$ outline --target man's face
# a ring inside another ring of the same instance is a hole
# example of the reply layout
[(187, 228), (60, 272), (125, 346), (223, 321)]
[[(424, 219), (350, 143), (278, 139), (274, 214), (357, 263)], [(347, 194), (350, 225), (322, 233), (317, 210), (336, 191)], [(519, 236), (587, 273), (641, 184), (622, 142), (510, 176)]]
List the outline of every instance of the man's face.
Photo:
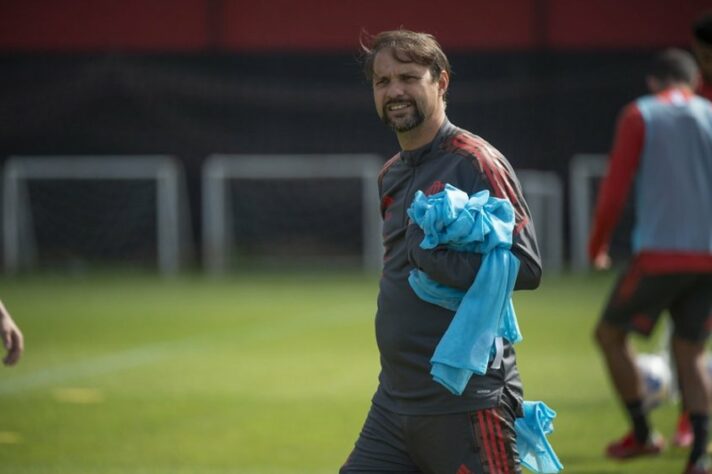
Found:
[(444, 106), (442, 81), (434, 81), (429, 68), (412, 62), (404, 63), (395, 58), (391, 50), (383, 50), (374, 57), (372, 82), (375, 105), (379, 116), (383, 122), (397, 132), (406, 132), (414, 129), (423, 123), (433, 119)]

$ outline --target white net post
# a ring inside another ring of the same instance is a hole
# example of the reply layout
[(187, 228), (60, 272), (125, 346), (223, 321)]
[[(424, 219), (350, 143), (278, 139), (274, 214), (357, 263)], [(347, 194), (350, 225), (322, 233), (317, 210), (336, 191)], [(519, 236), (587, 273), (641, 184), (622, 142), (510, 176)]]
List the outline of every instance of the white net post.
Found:
[(560, 178), (553, 172), (530, 170), (520, 170), (516, 172), (534, 220), (544, 268), (557, 272), (561, 270), (563, 265), (563, 188)]
[(368, 271), (378, 271), (382, 262), (381, 222), (378, 210), (379, 204), (378, 200), (377, 177), (382, 165), (382, 159), (376, 155), (365, 154), (285, 155), (234, 155), (217, 154), (209, 156), (203, 167), (202, 187), (203, 199), (203, 255), (205, 268), (212, 274), (224, 273), (231, 258), (230, 250), (233, 245), (232, 226), (232, 214), (229, 208), (228, 179), (337, 179), (356, 178), (362, 181), (362, 239), (363, 243), (362, 254), (363, 268)]
[(3, 181), (3, 242), (6, 272), (13, 273), (34, 267), (36, 250), (32, 228), (32, 216), (27, 193), (27, 182), (34, 179), (49, 180), (156, 180), (156, 221), (158, 267), (162, 274), (172, 274), (178, 271), (184, 251), (189, 247), (188, 222), (184, 177), (181, 166), (173, 157), (162, 155), (150, 155), (142, 156), (133, 155), (129, 156), (12, 156), (5, 165)]
[(33, 266), (36, 260), (36, 249), (34, 235), (32, 231), (32, 219), (29, 207), (29, 198), (26, 183), (20, 170), (13, 164), (12, 159), (6, 164), (3, 182), (3, 244), (5, 269), (7, 273), (15, 273), (21, 268), (29, 268)]
[(218, 156), (210, 156), (203, 166), (202, 177), (202, 232), (203, 262), (206, 269), (213, 274), (223, 273), (226, 269), (229, 252), (229, 247), (232, 240), (232, 221), (228, 206), (228, 174), (229, 158)]
[(569, 206), (571, 231), (570, 236), (571, 261), (572, 271), (582, 271), (588, 269), (587, 245), (593, 211), (595, 193), (592, 188), (592, 180), (601, 178), (605, 175), (607, 168), (607, 155), (601, 154), (577, 154), (572, 157), (569, 167), (569, 189), (570, 197)]
[(165, 273), (175, 273), (179, 270), (180, 250), (179, 237), (180, 233), (179, 220), (178, 173), (176, 167), (162, 167), (157, 174), (157, 202), (162, 202), (162, 211), (158, 213), (157, 239), (161, 243), (158, 247), (158, 256), (159, 266)]

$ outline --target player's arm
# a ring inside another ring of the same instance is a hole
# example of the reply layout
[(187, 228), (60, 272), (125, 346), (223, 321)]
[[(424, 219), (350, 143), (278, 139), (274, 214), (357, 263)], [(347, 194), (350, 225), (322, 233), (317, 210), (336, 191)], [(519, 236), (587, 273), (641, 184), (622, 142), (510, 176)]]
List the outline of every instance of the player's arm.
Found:
[(619, 118), (616, 133), (609, 160), (608, 171), (602, 183), (599, 191), (592, 229), (589, 239), (588, 252), (590, 260), (602, 267), (607, 260), (608, 246), (613, 232), (618, 222), (634, 180), (639, 164), (644, 141), (644, 123), (639, 108), (634, 104), (630, 104), (622, 112)]
[(538, 254), (538, 248), (535, 243), (534, 233), (531, 224), (531, 217), (525, 229), (527, 233), (530, 229), (532, 234), (526, 233), (527, 241), (534, 244), (524, 245), (523, 235), (515, 236), (515, 241), (511, 251), (520, 260), (520, 265), (514, 289), (519, 290), (525, 289), (530, 290), (538, 288), (541, 282), (542, 272), (541, 260)]
[(424, 232), (416, 223), (409, 223), (406, 233), (406, 245), (409, 261), (412, 265), (425, 273), (433, 280), (444, 285), (458, 289), (467, 290), (473, 283), (482, 261), (482, 254), (470, 252), (461, 252), (452, 250), (444, 246), (439, 246), (432, 249), (424, 249), (419, 246), (424, 237)]
[(0, 336), (7, 353), (3, 360), (4, 364), (10, 366), (17, 363), (24, 348), (24, 341), (22, 333), (0, 300)]
[[(537, 288), (541, 278), (541, 266), (532, 222), (519, 185), (516, 179), (509, 174), (514, 172), (503, 166), (492, 167), (489, 180), (483, 174), (471, 173), (470, 168), (459, 175), (460, 189), (471, 189), (473, 193), (485, 189), (494, 195), (505, 197), (515, 205), (516, 223), (511, 251), (520, 260), (520, 266), (515, 283), (515, 290)], [(428, 250), (420, 248), (420, 243), (423, 239), (424, 233), (416, 224), (410, 224), (406, 233), (406, 243), (410, 263), (427, 274), (431, 278), (437, 282), (451, 287), (466, 290), (472, 287), (484, 255), (476, 253), (455, 251), (443, 246)]]
[[(447, 286), (463, 290), (469, 289), (473, 284), (482, 261), (483, 255), (479, 253), (455, 251), (444, 246), (439, 246), (433, 249), (423, 249), (419, 246), (424, 237), (424, 232), (418, 225), (411, 223), (408, 227), (406, 234), (406, 242), (409, 260), (412, 265), (424, 272), (433, 280)], [(513, 247), (512, 251), (520, 261), (520, 267), (515, 284), (515, 290), (537, 288), (541, 277), (541, 268), (537, 261), (517, 247)]]

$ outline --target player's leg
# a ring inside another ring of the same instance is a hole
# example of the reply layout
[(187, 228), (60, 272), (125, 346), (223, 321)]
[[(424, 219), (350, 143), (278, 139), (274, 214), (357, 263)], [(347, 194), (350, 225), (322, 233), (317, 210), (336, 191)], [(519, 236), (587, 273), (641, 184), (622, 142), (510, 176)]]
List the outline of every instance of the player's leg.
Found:
[[(705, 347), (712, 328), (712, 274), (695, 278), (689, 289), (680, 295), (671, 308), (671, 315), (675, 323), (675, 332), (673, 338), (673, 348), (684, 405), (689, 413), (689, 418), (693, 433), (693, 441), (689, 459), (689, 467), (704, 462), (709, 463), (709, 459), (703, 459), (709, 439), (709, 413), (712, 402), (712, 385), (705, 365)], [(703, 467), (698, 472), (705, 472)], [(712, 470), (708, 465), (707, 469)]]
[(676, 336), (673, 340), (673, 347), (678, 369), (683, 398), (689, 414), (689, 420), (693, 433), (692, 444), (688, 464), (693, 466), (697, 463), (705, 452), (709, 438), (709, 416), (710, 394), (710, 383), (705, 365), (705, 344), (701, 342), (695, 343), (680, 338)]
[(681, 396), (681, 391), (672, 345), (672, 341), (674, 330), (674, 325), (672, 320), (668, 320), (660, 339), (659, 351), (669, 355), (670, 369), (672, 377), (671, 388), (672, 393), (679, 403), (679, 411), (674, 434), (672, 440), (673, 445), (680, 448), (687, 448), (691, 446), (693, 438), (692, 428), (689, 419), (689, 414), (684, 404), (684, 400)]
[(681, 406), (678, 417), (675, 429), (675, 433), (673, 439), (673, 444), (680, 448), (687, 448), (692, 445), (694, 437), (691, 422), (690, 424), (689, 413), (684, 406), (684, 402), (681, 402)]
[(375, 405), (372, 405), (358, 439), (353, 450), (339, 472), (341, 474), (381, 473), (406, 474), (423, 474), (413, 462), (406, 451), (403, 428), (403, 417)]
[(643, 391), (641, 378), (635, 364), (635, 351), (630, 343), (628, 331), (618, 325), (602, 320), (598, 324), (595, 330), (596, 341), (603, 354), (607, 368), (617, 394), (625, 404), (643, 398)]
[(618, 459), (622, 459), (651, 454), (658, 454), (664, 448), (664, 442), (658, 434), (652, 432), (643, 401), (642, 380), (635, 364), (635, 354), (626, 332), (619, 327), (605, 321), (601, 321), (596, 329), (596, 339), (603, 354), (605, 362), (616, 392), (619, 398), (624, 405), (632, 427), (631, 431), (622, 438), (609, 444), (606, 449), (607, 456)]
[(643, 403), (643, 387), (641, 378), (635, 363), (636, 355), (629, 338), (629, 333), (634, 332), (647, 337), (652, 331), (662, 311), (673, 300), (675, 289), (668, 286), (664, 277), (647, 276), (642, 273), (634, 261), (627, 270), (622, 274), (614, 288), (601, 318), (595, 330), (595, 339), (602, 353), (615, 390), (625, 407), (632, 426), (631, 433), (609, 445), (606, 450), (608, 456), (619, 459), (658, 453), (662, 450), (664, 443), (660, 436), (652, 432)]
[(498, 407), (467, 413), (431, 416), (407, 416), (407, 443), (414, 460), (421, 468), (423, 472), (441, 474), (521, 474), (521, 469), (514, 426), (515, 415), (509, 403), (504, 402)]

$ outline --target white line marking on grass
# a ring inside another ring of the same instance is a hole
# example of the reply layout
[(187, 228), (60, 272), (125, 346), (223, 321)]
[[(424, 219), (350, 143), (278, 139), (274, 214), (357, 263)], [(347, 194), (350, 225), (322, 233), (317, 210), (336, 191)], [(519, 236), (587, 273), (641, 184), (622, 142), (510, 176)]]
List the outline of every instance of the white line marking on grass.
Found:
[(4, 431), (0, 431), (0, 444), (16, 444), (21, 442), (22, 438), (20, 434), (13, 432)]
[(105, 374), (139, 366), (164, 358), (178, 346), (182, 346), (185, 342), (180, 340), (180, 344), (172, 343), (155, 344), (100, 356), (93, 356), (89, 359), (56, 367), (50, 367), (4, 381), (0, 389), (0, 395), (14, 394), (23, 391), (53, 384), (64, 383), (71, 380)]
[(271, 324), (259, 324), (235, 334), (214, 333), (172, 341), (151, 344), (113, 353), (92, 356), (87, 360), (42, 369), (5, 380), (0, 387), (0, 396), (11, 395), (28, 390), (65, 383), (78, 379), (107, 374), (156, 362), (178, 351), (208, 344), (212, 341), (228, 338), (234, 341), (249, 339), (253, 343), (269, 341), (307, 331), (315, 327), (339, 326), (349, 324), (360, 317), (347, 317), (339, 316), (339, 307), (332, 308), (323, 308), (312, 317), (304, 319), (291, 319), (280, 321), (276, 327)]
[(53, 397), (58, 401), (63, 403), (78, 404), (96, 404), (104, 402), (104, 395), (102, 391), (93, 388), (73, 387), (60, 387), (52, 390)]
[(25, 466), (16, 465), (7, 466), (13, 474), (140, 474), (333, 474), (334, 469), (283, 468), (269, 466), (253, 468), (243, 468), (239, 467), (229, 468), (219, 468), (202, 466), (194, 467), (166, 467), (162, 466), (140, 467), (113, 467), (103, 465), (99, 468), (78, 465), (66, 466)]

